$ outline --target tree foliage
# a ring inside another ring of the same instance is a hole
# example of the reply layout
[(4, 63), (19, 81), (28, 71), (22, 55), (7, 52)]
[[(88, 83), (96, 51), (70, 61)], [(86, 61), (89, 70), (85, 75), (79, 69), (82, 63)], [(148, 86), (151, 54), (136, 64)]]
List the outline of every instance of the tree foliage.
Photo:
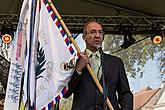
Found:
[[(151, 38), (146, 36), (148, 35), (137, 35), (133, 37), (137, 40), (136, 41), (135, 44), (132, 45), (126, 49), (120, 49), (120, 46), (123, 42), (123, 35), (105, 35), (105, 39), (103, 44), (104, 50), (104, 51), (108, 51), (111, 54), (120, 57), (124, 62), (126, 70), (129, 76), (134, 77), (132, 78), (142, 77), (144, 71), (142, 70), (146, 63), (149, 59), (154, 59), (156, 54), (157, 56), (158, 54), (158, 64), (157, 66), (159, 67), (160, 71), (163, 75), (163, 72), (165, 75), (165, 40), (163, 40), (161, 44), (155, 44), (149, 39)], [(143, 39), (145, 40), (140, 40)]]

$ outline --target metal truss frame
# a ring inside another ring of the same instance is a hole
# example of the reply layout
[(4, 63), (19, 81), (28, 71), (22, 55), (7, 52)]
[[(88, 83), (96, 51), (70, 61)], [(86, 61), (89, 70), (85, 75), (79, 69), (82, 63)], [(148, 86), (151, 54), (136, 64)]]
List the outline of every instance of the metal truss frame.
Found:
[[(165, 17), (161, 17), (145, 16), (97, 16), (79, 15), (62, 15), (62, 18), (65, 23), (70, 31), (72, 32), (70, 33), (82, 33), (83, 27), (85, 22), (89, 20), (94, 19), (98, 21), (98, 22), (102, 24), (103, 28), (103, 30), (107, 33), (112, 34), (116, 33), (117, 35), (118, 29), (122, 26), (126, 27), (130, 27), (134, 28), (135, 32), (139, 33), (139, 34), (143, 33), (147, 33), (148, 31), (152, 29), (153, 25), (155, 25), (159, 24), (159, 25), (164, 32), (165, 28)], [(8, 25), (12, 25), (14, 30), (16, 30), (19, 15), (17, 14), (12, 14), (8, 15), (2, 14), (4, 15), (0, 15), (0, 29), (1, 29), (3, 24), (6, 23), (8, 23)]]
[(3, 78), (0, 78), (0, 81), (4, 89), (6, 89), (7, 79), (8, 73), (9, 75), (9, 70), (10, 62), (6, 60), (3, 56), (0, 55), (0, 76)]
[(0, 87), (0, 101), (3, 101), (5, 96), (5, 89), (6, 91), (8, 77), (9, 71), (10, 62), (6, 60), (3, 56), (0, 55), (0, 75), (1, 79), (0, 77), (0, 83), (2, 87)]

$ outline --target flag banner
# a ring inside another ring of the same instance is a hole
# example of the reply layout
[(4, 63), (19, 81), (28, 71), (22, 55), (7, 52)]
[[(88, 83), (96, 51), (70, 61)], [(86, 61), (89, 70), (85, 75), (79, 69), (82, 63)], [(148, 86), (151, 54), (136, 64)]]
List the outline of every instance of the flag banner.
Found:
[(5, 99), (4, 110), (18, 110), (19, 108), (19, 101), (20, 97), (21, 83), (24, 70), (24, 63), (25, 55), (26, 39), (27, 34), (25, 29), (27, 28), (26, 21), (26, 17), (28, 17), (27, 12), (28, 14), (29, 7), (28, 0), (25, 0), (23, 3), (21, 11), (21, 16), (20, 16), (18, 25), (16, 35), (14, 49), (12, 53), (10, 69), (9, 72), (8, 81), (6, 93)]
[(37, 54), (37, 58), (38, 64), (36, 72), (37, 74), (37, 78), (36, 99), (36, 107), (40, 109), (51, 108), (55, 103), (61, 99), (67, 90), (67, 85), (70, 78), (74, 69), (75, 63), (77, 56), (76, 51), (71, 44), (69, 39), (67, 35), (64, 31), (60, 23), (48, 4), (47, 0), (42, 0), (41, 2), (40, 17), (39, 29), (38, 33), (39, 39)]
[[(6, 97), (5, 100), (5, 110), (10, 110), (15, 109), (13, 110), (24, 109), (45, 109), (49, 109), (53, 107), (63, 96), (67, 90), (68, 82), (72, 76), (78, 55), (76, 51), (62, 27), (60, 23), (50, 7), (47, 0), (24, 0), (21, 11), (18, 25), (17, 30), (16, 41), (10, 68), (9, 78)], [(22, 83), (20, 82), (22, 78)]]
[(27, 19), (27, 26), (26, 30), (27, 34), (26, 39), (25, 59), (24, 60), (24, 74), (21, 98), (21, 104), (20, 109), (31, 109), (31, 108), (35, 109), (36, 107), (36, 71), (37, 61), (37, 57), (36, 53), (38, 44), (38, 33), (39, 23), (40, 17), (39, 19), (40, 9), (40, 0), (29, 0), (29, 6), (28, 15), (26, 21)]

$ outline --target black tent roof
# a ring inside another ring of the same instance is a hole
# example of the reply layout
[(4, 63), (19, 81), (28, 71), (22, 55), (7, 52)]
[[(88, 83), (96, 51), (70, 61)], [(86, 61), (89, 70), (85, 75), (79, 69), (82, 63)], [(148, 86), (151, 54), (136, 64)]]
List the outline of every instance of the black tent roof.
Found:
[[(165, 16), (165, 2), (162, 0), (139, 0), (52, 0), (55, 5), (61, 14), (62, 15), (84, 15), (105, 16), (116, 16), (120, 14), (130, 16), (134, 15), (139, 16)], [(18, 14), (23, 0), (1, 0), (0, 3), (0, 14)]]

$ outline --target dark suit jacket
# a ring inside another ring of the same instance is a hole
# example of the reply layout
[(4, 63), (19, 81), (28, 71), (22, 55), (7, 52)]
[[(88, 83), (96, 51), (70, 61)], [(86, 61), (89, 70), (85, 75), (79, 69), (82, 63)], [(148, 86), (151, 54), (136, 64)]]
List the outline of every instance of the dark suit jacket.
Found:
[[(128, 81), (126, 75), (123, 62), (122, 61), (122, 60), (117, 57), (105, 54), (103, 54), (104, 64), (102, 68), (104, 69), (105, 83), (108, 90), (108, 91), (107, 95), (110, 100), (111, 103), (115, 110), (133, 110), (133, 95), (130, 90)], [(98, 90), (87, 69), (83, 69), (83, 73), (80, 75), (75, 71), (69, 83), (69, 88), (67, 92), (64, 96), (64, 98), (68, 98), (72, 93), (74, 93), (73, 97), (73, 101), (72, 110), (103, 110), (103, 96)], [(102, 77), (100, 81), (100, 82), (102, 86)]]

